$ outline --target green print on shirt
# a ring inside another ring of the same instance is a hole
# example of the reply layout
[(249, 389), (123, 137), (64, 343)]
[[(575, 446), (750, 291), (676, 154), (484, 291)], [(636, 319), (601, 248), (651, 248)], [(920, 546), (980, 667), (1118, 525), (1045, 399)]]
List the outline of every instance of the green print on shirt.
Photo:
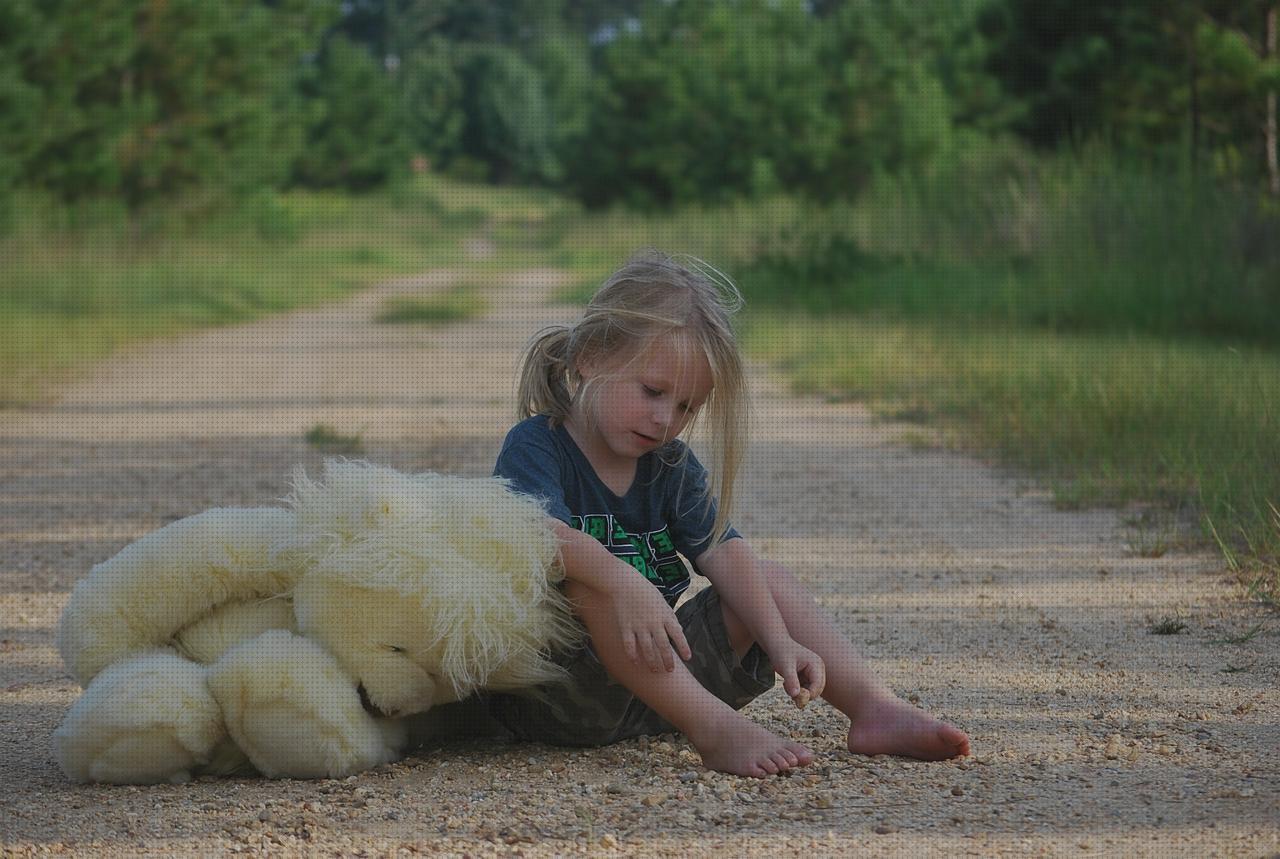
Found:
[(581, 517), (573, 515), (571, 524), (575, 529), (587, 534), (608, 548), (617, 557), (639, 571), (651, 582), (660, 587), (671, 587), (687, 577), (687, 570), (679, 558), (667, 527), (644, 534), (631, 534), (609, 514), (594, 514)]
[(584, 517), (574, 517), (574, 527), (580, 530), (607, 546), (610, 529), (609, 524), (610, 516), (600, 515), (591, 515)]

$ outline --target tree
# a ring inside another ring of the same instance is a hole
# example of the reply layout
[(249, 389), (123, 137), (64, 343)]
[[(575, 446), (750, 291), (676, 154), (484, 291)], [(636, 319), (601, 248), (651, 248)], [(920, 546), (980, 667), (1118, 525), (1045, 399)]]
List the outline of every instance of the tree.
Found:
[(23, 142), (4, 147), (19, 159), (24, 180), (70, 199), (93, 194), (119, 194), (132, 206), (199, 188), (234, 192), (283, 180), (301, 140), (299, 118), (290, 101), (302, 58), (336, 7), (325, 0), (233, 0), (212, 4), (191, 0), (108, 0), (88, 6), (66, 0), (15, 0), (4, 12), (18, 25), (0, 49), (0, 83), (7, 101), (30, 107), (38, 92), (39, 125), (9, 132)]
[(330, 38), (304, 80), (302, 90), (309, 116), (306, 146), (296, 162), (295, 179), (301, 183), (314, 186), (339, 186), (359, 191), (383, 184), (407, 171), (411, 148), (400, 108), (400, 100), (388, 75), (365, 48), (338, 34)]
[(43, 111), (44, 97), (43, 92), (24, 77), (23, 70), (26, 55), (40, 52), (41, 17), (32, 0), (14, 0), (0, 7), (0, 201), (4, 200), (9, 190), (17, 181), (38, 145), (40, 134), (40, 118)]
[(1268, 65), (1267, 95), (1266, 96), (1267, 106), (1264, 130), (1265, 146), (1265, 155), (1268, 169), (1270, 193), (1275, 197), (1280, 197), (1280, 163), (1278, 163), (1278, 150), (1280, 143), (1277, 139), (1277, 88), (1280, 84), (1276, 81), (1280, 74), (1280, 54), (1277, 49), (1277, 31), (1279, 27), (1280, 7), (1273, 6), (1267, 10), (1265, 30), (1265, 49)]
[(844, 194), (856, 193), (874, 173), (922, 169), (954, 148), (956, 129), (965, 127), (984, 134), (1006, 127), (1010, 121), (998, 83), (985, 69), (988, 47), (975, 26), (981, 12), (991, 4), (985, 0), (887, 0), (878, 3), (852, 2), (834, 6), (823, 26), (827, 41), (820, 66), (833, 77), (828, 96), (829, 111), (840, 123), (836, 154), (828, 174), (829, 185)]
[(1266, 25), (1275, 14), (1275, 0), (1140, 0), (1119, 4), (1076, 3), (1072, 0), (1000, 0), (982, 17), (982, 28), (994, 44), (989, 67), (1024, 108), (1018, 127), (1030, 139), (1043, 145), (1078, 144), (1102, 137), (1118, 150), (1167, 157), (1181, 151), (1193, 168), (1208, 164), (1219, 174), (1265, 176), (1271, 185), (1274, 138), (1269, 118), (1278, 75)]
[(818, 24), (801, 2), (745, 0), (741, 2), (647, 3), (640, 17), (622, 26), (598, 48), (597, 69), (602, 78), (600, 102), (592, 115), (582, 154), (570, 164), (569, 182), (581, 197), (596, 205), (621, 198), (643, 204), (717, 200), (787, 188), (812, 187), (831, 153), (836, 127), (824, 108), (825, 78), (818, 72)]

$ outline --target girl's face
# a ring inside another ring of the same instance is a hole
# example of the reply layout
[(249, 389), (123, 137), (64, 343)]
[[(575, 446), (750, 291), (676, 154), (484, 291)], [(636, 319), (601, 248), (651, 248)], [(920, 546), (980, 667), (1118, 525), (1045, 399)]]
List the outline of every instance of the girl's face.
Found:
[(624, 360), (620, 366), (606, 362), (586, 362), (579, 368), (586, 383), (598, 378), (595, 393), (587, 398), (595, 420), (586, 422), (593, 440), (603, 446), (597, 453), (607, 453), (619, 459), (634, 460), (678, 436), (709, 397), (713, 387), (713, 376), (705, 356), (686, 337), (668, 336), (655, 341), (632, 360)]

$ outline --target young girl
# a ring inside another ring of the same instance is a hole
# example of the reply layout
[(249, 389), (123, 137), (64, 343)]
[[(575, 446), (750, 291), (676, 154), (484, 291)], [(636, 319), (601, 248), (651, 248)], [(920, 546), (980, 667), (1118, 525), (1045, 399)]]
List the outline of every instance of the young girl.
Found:
[[(819, 694), (851, 719), (846, 745), (852, 752), (944, 759), (969, 753), (967, 735), (900, 700), (876, 678), (832, 620), (784, 567), (759, 557), (728, 522), (744, 440), (746, 382), (729, 320), (742, 301), (734, 286), (695, 263), (691, 269), (662, 254), (648, 253), (632, 259), (599, 289), (576, 326), (548, 329), (537, 336), (525, 359), (518, 398), (521, 421), (507, 435), (494, 471), (521, 491), (543, 499), (561, 540), (566, 590), (590, 638), (579, 650), (558, 657), (573, 679), (529, 697), (498, 695), (491, 699), (492, 713), (521, 738), (565, 745), (605, 745), (629, 737), (677, 730), (688, 736), (709, 768), (759, 778), (810, 763), (814, 754), (803, 745), (778, 737), (737, 712), (782, 676), (785, 691), (800, 705)], [(697, 420), (708, 420), (715, 449), (711, 477), (679, 437)], [(673, 610), (691, 579), (682, 556), (712, 585)]]

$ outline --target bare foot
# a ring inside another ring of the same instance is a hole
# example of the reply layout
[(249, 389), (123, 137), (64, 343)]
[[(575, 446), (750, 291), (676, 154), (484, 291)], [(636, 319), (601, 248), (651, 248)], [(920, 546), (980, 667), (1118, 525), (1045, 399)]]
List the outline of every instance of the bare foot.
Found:
[(811, 763), (814, 757), (812, 751), (803, 745), (785, 740), (735, 712), (716, 727), (709, 727), (698, 736), (689, 738), (698, 750), (706, 767), (726, 773), (760, 778)]
[(965, 733), (898, 698), (889, 698), (860, 710), (850, 726), (847, 743), (851, 752), (866, 755), (888, 754), (927, 760), (941, 760), (968, 755), (970, 750), (969, 738)]

